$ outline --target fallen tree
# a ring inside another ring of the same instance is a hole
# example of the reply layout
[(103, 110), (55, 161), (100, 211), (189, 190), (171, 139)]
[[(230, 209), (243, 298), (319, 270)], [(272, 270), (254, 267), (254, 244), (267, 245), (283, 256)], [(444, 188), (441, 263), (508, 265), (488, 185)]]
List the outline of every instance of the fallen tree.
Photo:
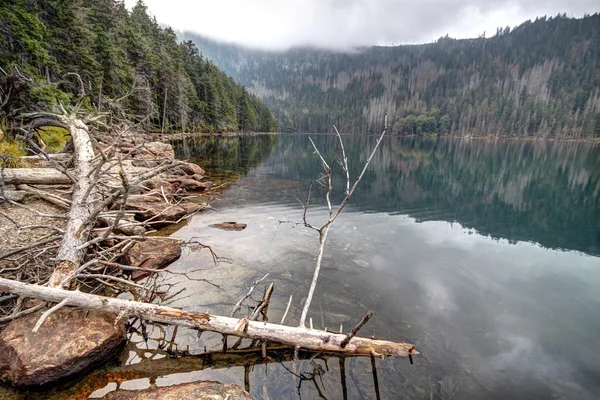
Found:
[(71, 179), (59, 171), (53, 168), (8, 168), (4, 170), (4, 184), (68, 184), (72, 183)]
[(73, 189), (71, 203), (66, 228), (56, 258), (56, 265), (49, 282), (49, 287), (61, 287), (68, 284), (69, 278), (74, 275), (88, 250), (81, 246), (88, 240), (89, 234), (95, 222), (96, 204), (97, 200), (96, 195), (97, 189), (92, 175), (94, 167), (92, 163), (94, 156), (94, 151), (87, 127), (81, 120), (73, 116), (64, 115), (56, 118), (65, 125), (71, 135), (74, 151), (75, 171), (74, 175), (76, 179)]
[(23, 297), (34, 298), (67, 306), (75, 306), (89, 309), (113, 312), (121, 316), (139, 317), (146, 320), (192, 328), (204, 331), (211, 331), (239, 337), (280, 343), (293, 347), (320, 352), (341, 353), (353, 355), (387, 357), (392, 356), (407, 357), (419, 354), (414, 345), (353, 336), (345, 346), (343, 344), (350, 335), (300, 327), (294, 327), (263, 322), (212, 315), (204, 313), (187, 311), (158, 305), (105, 297), (74, 291), (63, 290), (56, 288), (38, 286), (0, 278), (0, 292), (12, 293)]

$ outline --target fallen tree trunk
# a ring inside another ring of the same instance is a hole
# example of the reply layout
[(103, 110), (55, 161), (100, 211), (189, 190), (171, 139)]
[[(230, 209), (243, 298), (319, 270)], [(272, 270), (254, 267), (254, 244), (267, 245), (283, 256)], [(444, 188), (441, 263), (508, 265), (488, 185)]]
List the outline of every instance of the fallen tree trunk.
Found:
[(68, 184), (72, 183), (68, 177), (56, 169), (52, 168), (6, 168), (4, 171), (4, 184)]
[(345, 347), (340, 346), (348, 335), (300, 327), (296, 327), (211, 315), (204, 313), (187, 311), (158, 305), (105, 297), (74, 291), (70, 291), (28, 284), (11, 280), (0, 278), (0, 292), (11, 293), (26, 297), (62, 304), (66, 306), (76, 306), (88, 309), (108, 311), (122, 315), (134, 316), (151, 321), (193, 328), (246, 338), (274, 342), (313, 351), (354, 355), (395, 356), (405, 357), (418, 354), (414, 345), (407, 343), (397, 343), (388, 341), (357, 337), (353, 337)]
[(70, 201), (57, 195), (24, 184), (15, 185), (17, 189), (33, 194), (46, 201), (50, 203), (59, 207), (69, 209), (70, 207)]
[(88, 239), (90, 231), (94, 223), (93, 218), (94, 204), (97, 200), (95, 186), (92, 181), (93, 166), (92, 161), (94, 157), (94, 153), (87, 126), (79, 119), (72, 117), (61, 116), (60, 121), (67, 126), (71, 135), (74, 149), (75, 172), (74, 176), (78, 179), (74, 183), (70, 209), (64, 235), (56, 257), (56, 265), (49, 281), (49, 287), (60, 287), (67, 285), (66, 281), (75, 274), (88, 249), (81, 247)]
[(46, 160), (46, 157), (53, 160), (58, 161), (65, 161), (63, 162), (69, 161), (72, 159), (72, 155), (68, 153), (49, 153), (45, 155), (36, 155), (22, 156), (18, 158), (21, 160), (32, 161), (43, 160), (41, 161)]

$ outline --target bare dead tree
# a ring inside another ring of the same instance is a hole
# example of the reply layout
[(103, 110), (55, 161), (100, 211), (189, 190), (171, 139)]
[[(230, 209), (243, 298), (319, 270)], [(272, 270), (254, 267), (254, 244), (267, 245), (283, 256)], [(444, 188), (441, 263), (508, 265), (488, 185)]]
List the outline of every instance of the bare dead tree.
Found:
[[(326, 189), (326, 199), (328, 211), (328, 218), (326, 222), (319, 227), (308, 222), (307, 217), (311, 193), (310, 188), (306, 204), (299, 200), (303, 208), (302, 223), (294, 222), (292, 223), (302, 225), (317, 232), (319, 236), (319, 248), (314, 272), (307, 298), (304, 304), (299, 325), (305, 327), (308, 313), (316, 287), (322, 263), (326, 241), (331, 226), (346, 206), (355, 190), (362, 179), (383, 138), (387, 132), (388, 126), (386, 113), (384, 121), (384, 129), (377, 139), (376, 143), (357, 178), (352, 182), (349, 169), (348, 160), (342, 137), (337, 128), (334, 126), (341, 153), (341, 157), (335, 155), (333, 160), (329, 164), (325, 159), (311, 138), (309, 138), (315, 152), (318, 156), (323, 170), (323, 175), (316, 181)], [(340, 166), (345, 176), (344, 198), (334, 210), (331, 200), (333, 189), (332, 176), (334, 168), (336, 164)], [(290, 221), (279, 221), (285, 223)]]

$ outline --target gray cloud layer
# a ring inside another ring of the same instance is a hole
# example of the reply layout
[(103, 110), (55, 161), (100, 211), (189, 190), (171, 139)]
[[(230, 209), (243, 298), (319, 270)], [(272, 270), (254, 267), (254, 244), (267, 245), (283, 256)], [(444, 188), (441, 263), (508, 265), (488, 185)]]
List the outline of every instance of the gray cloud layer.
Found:
[[(219, 39), (256, 47), (278, 49), (294, 46), (310, 45), (331, 48), (345, 48), (363, 45), (384, 44), (419, 43), (431, 41), (447, 33), (453, 37), (474, 37), (484, 32), (489, 36), (495, 33), (497, 27), (514, 26), (526, 20), (545, 15), (551, 16), (560, 13), (578, 17), (584, 14), (600, 11), (600, 3), (596, 0), (406, 0), (211, 0), (207, 1), (163, 0), (145, 0), (149, 9), (159, 21), (181, 30), (190, 30)], [(136, 0), (125, 0), (129, 6)]]

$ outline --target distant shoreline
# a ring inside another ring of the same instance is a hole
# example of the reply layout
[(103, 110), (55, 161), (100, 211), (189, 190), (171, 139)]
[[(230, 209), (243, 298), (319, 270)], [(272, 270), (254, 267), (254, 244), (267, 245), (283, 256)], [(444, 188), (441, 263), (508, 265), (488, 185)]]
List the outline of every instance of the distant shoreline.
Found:
[[(469, 140), (473, 139), (480, 140), (510, 140), (533, 141), (567, 142), (577, 142), (600, 143), (600, 138), (553, 138), (534, 136), (536, 137), (522, 137), (500, 136), (472, 136), (450, 135), (401, 135), (393, 133), (389, 133), (385, 136), (400, 138), (415, 138), (438, 139), (464, 139)], [(303, 132), (285, 133), (281, 132), (282, 135), (335, 135), (335, 133), (329, 133), (325, 132), (320, 133), (312, 132), (313, 133)], [(381, 133), (356, 134), (346, 133), (341, 133), (342, 136), (379, 136)]]

